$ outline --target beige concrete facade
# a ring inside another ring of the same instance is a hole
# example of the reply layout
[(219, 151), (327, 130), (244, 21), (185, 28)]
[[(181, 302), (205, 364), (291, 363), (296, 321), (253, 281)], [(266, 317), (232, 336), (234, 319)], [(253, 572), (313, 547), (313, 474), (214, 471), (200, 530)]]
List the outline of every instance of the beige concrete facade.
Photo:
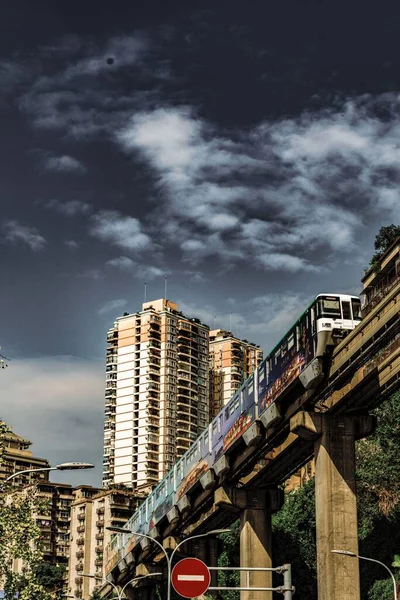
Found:
[[(110, 526), (123, 526), (144, 498), (131, 492), (117, 489), (101, 490), (87, 486), (82, 486), (73, 491), (75, 498), (71, 508), (71, 532), (68, 589), (68, 593), (79, 599), (88, 600), (96, 588), (102, 586), (104, 576), (104, 549), (109, 542), (111, 534), (105, 527)], [(84, 574), (96, 575), (98, 580), (81, 576)]]
[[(18, 435), (12, 431), (4, 436), (2, 443), (5, 449), (5, 454), (0, 466), (0, 482), (4, 481), (9, 476), (19, 471), (31, 469), (45, 468), (50, 466), (49, 461), (43, 458), (34, 457), (32, 453), (29, 449), (32, 444), (30, 441)], [(28, 485), (34, 481), (47, 481), (49, 476), (48, 472), (44, 472), (23, 474), (15, 477), (11, 480), (9, 485), (14, 488), (19, 488)]]
[[(43, 553), (43, 562), (53, 565), (63, 565), (66, 569), (64, 592), (67, 586), (70, 536), (70, 512), (73, 499), (73, 487), (67, 484), (45, 481), (27, 486), (21, 490), (15, 490), (7, 494), (6, 501), (12, 501), (14, 494), (22, 494), (29, 495), (35, 492), (40, 498), (46, 500), (46, 507), (42, 509), (40, 513), (34, 515), (35, 522), (39, 527), (41, 531), (40, 542), (40, 547)], [(17, 559), (13, 561), (13, 571), (16, 573), (22, 573), (24, 566), (22, 559)]]
[(107, 486), (121, 483), (138, 490), (149, 490), (163, 477), (207, 425), (209, 421), (208, 392), (209, 379), (208, 368), (208, 338), (209, 328), (196, 319), (190, 319), (179, 312), (177, 304), (165, 299), (144, 303), (140, 312), (119, 317), (107, 337), (106, 395), (103, 484)]
[(263, 354), (260, 347), (245, 340), (241, 340), (237, 338), (230, 332), (219, 329), (209, 331), (209, 368), (210, 386), (209, 391), (210, 413), (210, 419), (217, 415), (221, 409), (231, 398), (235, 392), (252, 373), (262, 360)]

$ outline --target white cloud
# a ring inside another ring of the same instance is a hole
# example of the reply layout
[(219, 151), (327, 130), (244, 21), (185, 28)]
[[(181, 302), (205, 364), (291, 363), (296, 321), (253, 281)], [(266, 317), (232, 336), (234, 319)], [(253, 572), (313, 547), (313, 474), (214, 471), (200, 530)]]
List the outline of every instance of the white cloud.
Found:
[(136, 263), (130, 258), (125, 256), (121, 256), (116, 258), (108, 260), (106, 263), (106, 266), (116, 268), (124, 271), (133, 269)]
[[(103, 49), (97, 48), (90, 49), (88, 56), (80, 60), (74, 65), (67, 68), (64, 74), (66, 79), (70, 79), (86, 75), (97, 76), (107, 71), (116, 70), (125, 67), (136, 65), (141, 62), (144, 55), (149, 49), (149, 40), (142, 34), (136, 34), (131, 36), (119, 36), (111, 38), (107, 43)], [(107, 59), (111, 59), (113, 61), (110, 65)]]
[(311, 271), (315, 272), (319, 270), (317, 266), (310, 264), (309, 262), (302, 258), (288, 254), (280, 253), (266, 253), (258, 256), (258, 262), (267, 270), (280, 270), (292, 272), (303, 271)]
[(56, 199), (51, 199), (44, 202), (45, 207), (60, 213), (66, 216), (72, 217), (78, 215), (86, 215), (92, 211), (92, 207), (89, 203), (77, 200), (72, 200), (63, 202)]
[(131, 271), (133, 276), (139, 279), (143, 279), (150, 280), (167, 275), (168, 275), (169, 271), (160, 267), (138, 263), (129, 257), (123, 256), (122, 256), (106, 261), (106, 266), (119, 269), (123, 271)]
[(39, 234), (36, 228), (30, 226), (26, 226), (21, 224), (15, 220), (9, 220), (4, 223), (3, 227), (4, 237), (4, 241), (17, 245), (27, 245), (34, 251), (39, 251), (43, 249), (46, 243), (45, 238)]
[(79, 247), (79, 243), (74, 240), (65, 240), (63, 244), (71, 250), (74, 250), (78, 248)]
[(97, 281), (101, 280), (104, 278), (104, 274), (100, 270), (95, 268), (91, 269), (89, 268), (77, 274), (77, 278), (90, 279)]
[[(152, 222), (165, 241), (181, 248), (185, 260), (195, 264), (212, 255), (231, 265), (241, 261), (252, 262), (262, 268), (295, 271), (317, 271), (328, 264), (324, 257), (332, 251), (343, 254), (356, 251), (357, 234), (366, 222), (383, 210), (389, 211), (388, 218), (398, 220), (400, 204), (397, 181), (400, 176), (400, 95), (387, 94), (376, 98), (365, 96), (345, 101), (343, 105), (324, 111), (304, 113), (297, 118), (263, 122), (248, 131), (221, 132), (198, 116), (188, 107), (163, 108), (137, 114), (117, 133), (117, 142), (128, 152), (140, 152), (152, 167), (164, 209), (159, 219), (160, 207), (151, 216)], [(375, 109), (383, 104), (392, 118), (383, 121)]]
[(104, 375), (105, 369), (103, 361), (93, 361), (79, 358), (58, 356), (32, 359), (14, 359), (11, 366), (2, 372), (1, 383), (2, 417), (19, 434), (33, 442), (32, 448), (34, 455), (46, 458), (53, 464), (75, 460), (94, 463), (97, 469), (91, 471), (85, 471), (80, 474), (66, 472), (65, 475), (57, 472), (53, 476), (53, 480), (70, 482), (76, 485), (87, 483), (99, 486), (101, 479), (104, 400)]
[(141, 224), (138, 219), (124, 215), (116, 211), (109, 211), (105, 210), (100, 212), (92, 217), (90, 231), (91, 235), (119, 247), (130, 250), (144, 250), (149, 249), (152, 245), (151, 239), (147, 234), (143, 232)]
[(63, 155), (59, 156), (51, 156), (47, 157), (44, 161), (44, 168), (49, 171), (56, 172), (65, 173), (69, 173), (73, 172), (81, 174), (85, 173), (86, 169), (83, 164), (76, 159), (68, 155)]
[(127, 305), (127, 300), (125, 299), (115, 299), (107, 302), (97, 310), (98, 315), (102, 316), (111, 312), (116, 312), (120, 313), (123, 307)]
[[(140, 78), (134, 78), (135, 88), (127, 92), (117, 74), (123, 69), (129, 68), (129, 75), (146, 73), (148, 78), (157, 79), (157, 69), (153, 72), (146, 66), (146, 59), (150, 55), (151, 41), (142, 32), (135, 32), (130, 35), (116, 36), (110, 39), (101, 47), (84, 38), (65, 38), (52, 48), (43, 47), (38, 50), (35, 67), (30, 72), (31, 85), (19, 99), (19, 107), (30, 119), (34, 126), (43, 129), (62, 131), (69, 137), (77, 139), (112, 135), (131, 115), (133, 110), (143, 105), (146, 98), (152, 97), (157, 93), (147, 85), (140, 89)], [(61, 59), (55, 63), (56, 69), (52, 70), (48, 60), (49, 54), (53, 59), (55, 53)], [(19, 63), (15, 61), (14, 68), (20, 68)]]
[(180, 302), (178, 307), (186, 316), (198, 318), (212, 329), (223, 329), (229, 331), (241, 339), (247, 339), (251, 342), (261, 344), (267, 354), (288, 330), (310, 302), (310, 298), (289, 291), (282, 293), (267, 294), (252, 298), (245, 304), (234, 302), (228, 302), (231, 309), (221, 313), (221, 309), (210, 304), (199, 304), (191, 302)]

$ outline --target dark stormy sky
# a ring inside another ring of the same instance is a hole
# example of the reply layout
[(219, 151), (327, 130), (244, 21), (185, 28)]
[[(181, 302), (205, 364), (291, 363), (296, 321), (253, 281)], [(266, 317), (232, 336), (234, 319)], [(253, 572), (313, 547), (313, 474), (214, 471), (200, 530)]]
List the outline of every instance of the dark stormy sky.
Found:
[(399, 222), (400, 136), (400, 7), (397, 2), (358, 2), (234, 0), (115, 2), (92, 1), (4, 0), (0, 6), (0, 343), (3, 353), (13, 359), (8, 369), (0, 372), (1, 414), (18, 432), (34, 441), (33, 451), (53, 461), (90, 460), (98, 466), (96, 473), (52, 479), (99, 484), (102, 458), (105, 333), (117, 315), (141, 308), (145, 280), (148, 300), (164, 296), (164, 276), (168, 275), (168, 295), (187, 313), (218, 327), (232, 328), (235, 334), (260, 344), (267, 352), (315, 293), (327, 292), (360, 292), (360, 277), (372, 253), (374, 237), (380, 226)]

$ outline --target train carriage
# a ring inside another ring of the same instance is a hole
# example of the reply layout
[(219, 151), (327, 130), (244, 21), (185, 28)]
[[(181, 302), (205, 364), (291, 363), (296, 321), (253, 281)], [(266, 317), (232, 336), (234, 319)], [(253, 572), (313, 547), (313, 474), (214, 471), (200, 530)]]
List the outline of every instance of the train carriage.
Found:
[(361, 303), (358, 297), (344, 294), (319, 294), (288, 332), (258, 367), (259, 395), (258, 399), (261, 412), (272, 403), (282, 398), (282, 394), (288, 391), (294, 383), (301, 382), (306, 389), (317, 386), (323, 376), (323, 366), (314, 370), (308, 378), (301, 378), (302, 372), (316, 359), (322, 360), (333, 346), (346, 336), (361, 321)]
[[(279, 404), (293, 387), (300, 384), (307, 389), (318, 385), (323, 375), (323, 363), (331, 348), (361, 321), (361, 304), (358, 297), (344, 294), (319, 294), (281, 340), (214, 419), (207, 428), (142, 504), (127, 523), (126, 528), (141, 533), (148, 533), (189, 490), (198, 482), (202, 475), (222, 455), (231, 451), (248, 427), (274, 403)], [(112, 540), (110, 548), (120, 551), (124, 547), (125, 551), (136, 543), (125, 536), (118, 536), (118, 541)]]

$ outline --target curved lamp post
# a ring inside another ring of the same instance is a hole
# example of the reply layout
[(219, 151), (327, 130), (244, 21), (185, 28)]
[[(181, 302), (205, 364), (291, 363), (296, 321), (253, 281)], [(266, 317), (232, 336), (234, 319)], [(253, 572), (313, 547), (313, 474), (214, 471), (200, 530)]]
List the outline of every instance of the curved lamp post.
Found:
[(33, 469), (29, 469), (18, 471), (14, 473), (8, 477), (2, 482), (3, 484), (7, 482), (17, 476), (21, 474), (31, 473), (36, 472), (50, 471), (57, 470), (63, 471), (64, 470), (78, 470), (94, 468), (94, 465), (90, 463), (78, 462), (66, 462), (53, 466), (49, 467), (45, 467)]
[(167, 551), (159, 541), (153, 538), (148, 535), (139, 533), (126, 529), (119, 527), (106, 527), (106, 529), (112, 532), (119, 533), (127, 534), (131, 534), (136, 537), (146, 538), (157, 545), (163, 552), (167, 562), (168, 574), (167, 596), (167, 600), (171, 600), (171, 573), (172, 561), (175, 553), (179, 548), (182, 545), (188, 541), (200, 538), (207, 537), (211, 535), (217, 535), (223, 533), (229, 532), (231, 529), (222, 529), (212, 530), (206, 533), (188, 537), (181, 541), (174, 549), (170, 555), (168, 555)]
[(397, 586), (396, 581), (394, 575), (387, 565), (382, 562), (378, 560), (374, 559), (368, 557), (360, 556), (350, 551), (342, 550), (331, 550), (331, 553), (347, 556), (364, 560), (376, 563), (384, 567), (389, 573), (391, 577), (393, 583), (394, 593), (394, 600), (398, 600), (397, 591)]
[(85, 577), (104, 581), (111, 585), (118, 595), (110, 599), (113, 600), (123, 600), (123, 594), (127, 586), (137, 581), (150, 577), (154, 577), (163, 574), (160, 572), (156, 573), (150, 573), (146, 575), (136, 577), (129, 581), (122, 587), (121, 591), (119, 591), (117, 586), (105, 578), (98, 576), (90, 574), (81, 574), (82, 577)]

